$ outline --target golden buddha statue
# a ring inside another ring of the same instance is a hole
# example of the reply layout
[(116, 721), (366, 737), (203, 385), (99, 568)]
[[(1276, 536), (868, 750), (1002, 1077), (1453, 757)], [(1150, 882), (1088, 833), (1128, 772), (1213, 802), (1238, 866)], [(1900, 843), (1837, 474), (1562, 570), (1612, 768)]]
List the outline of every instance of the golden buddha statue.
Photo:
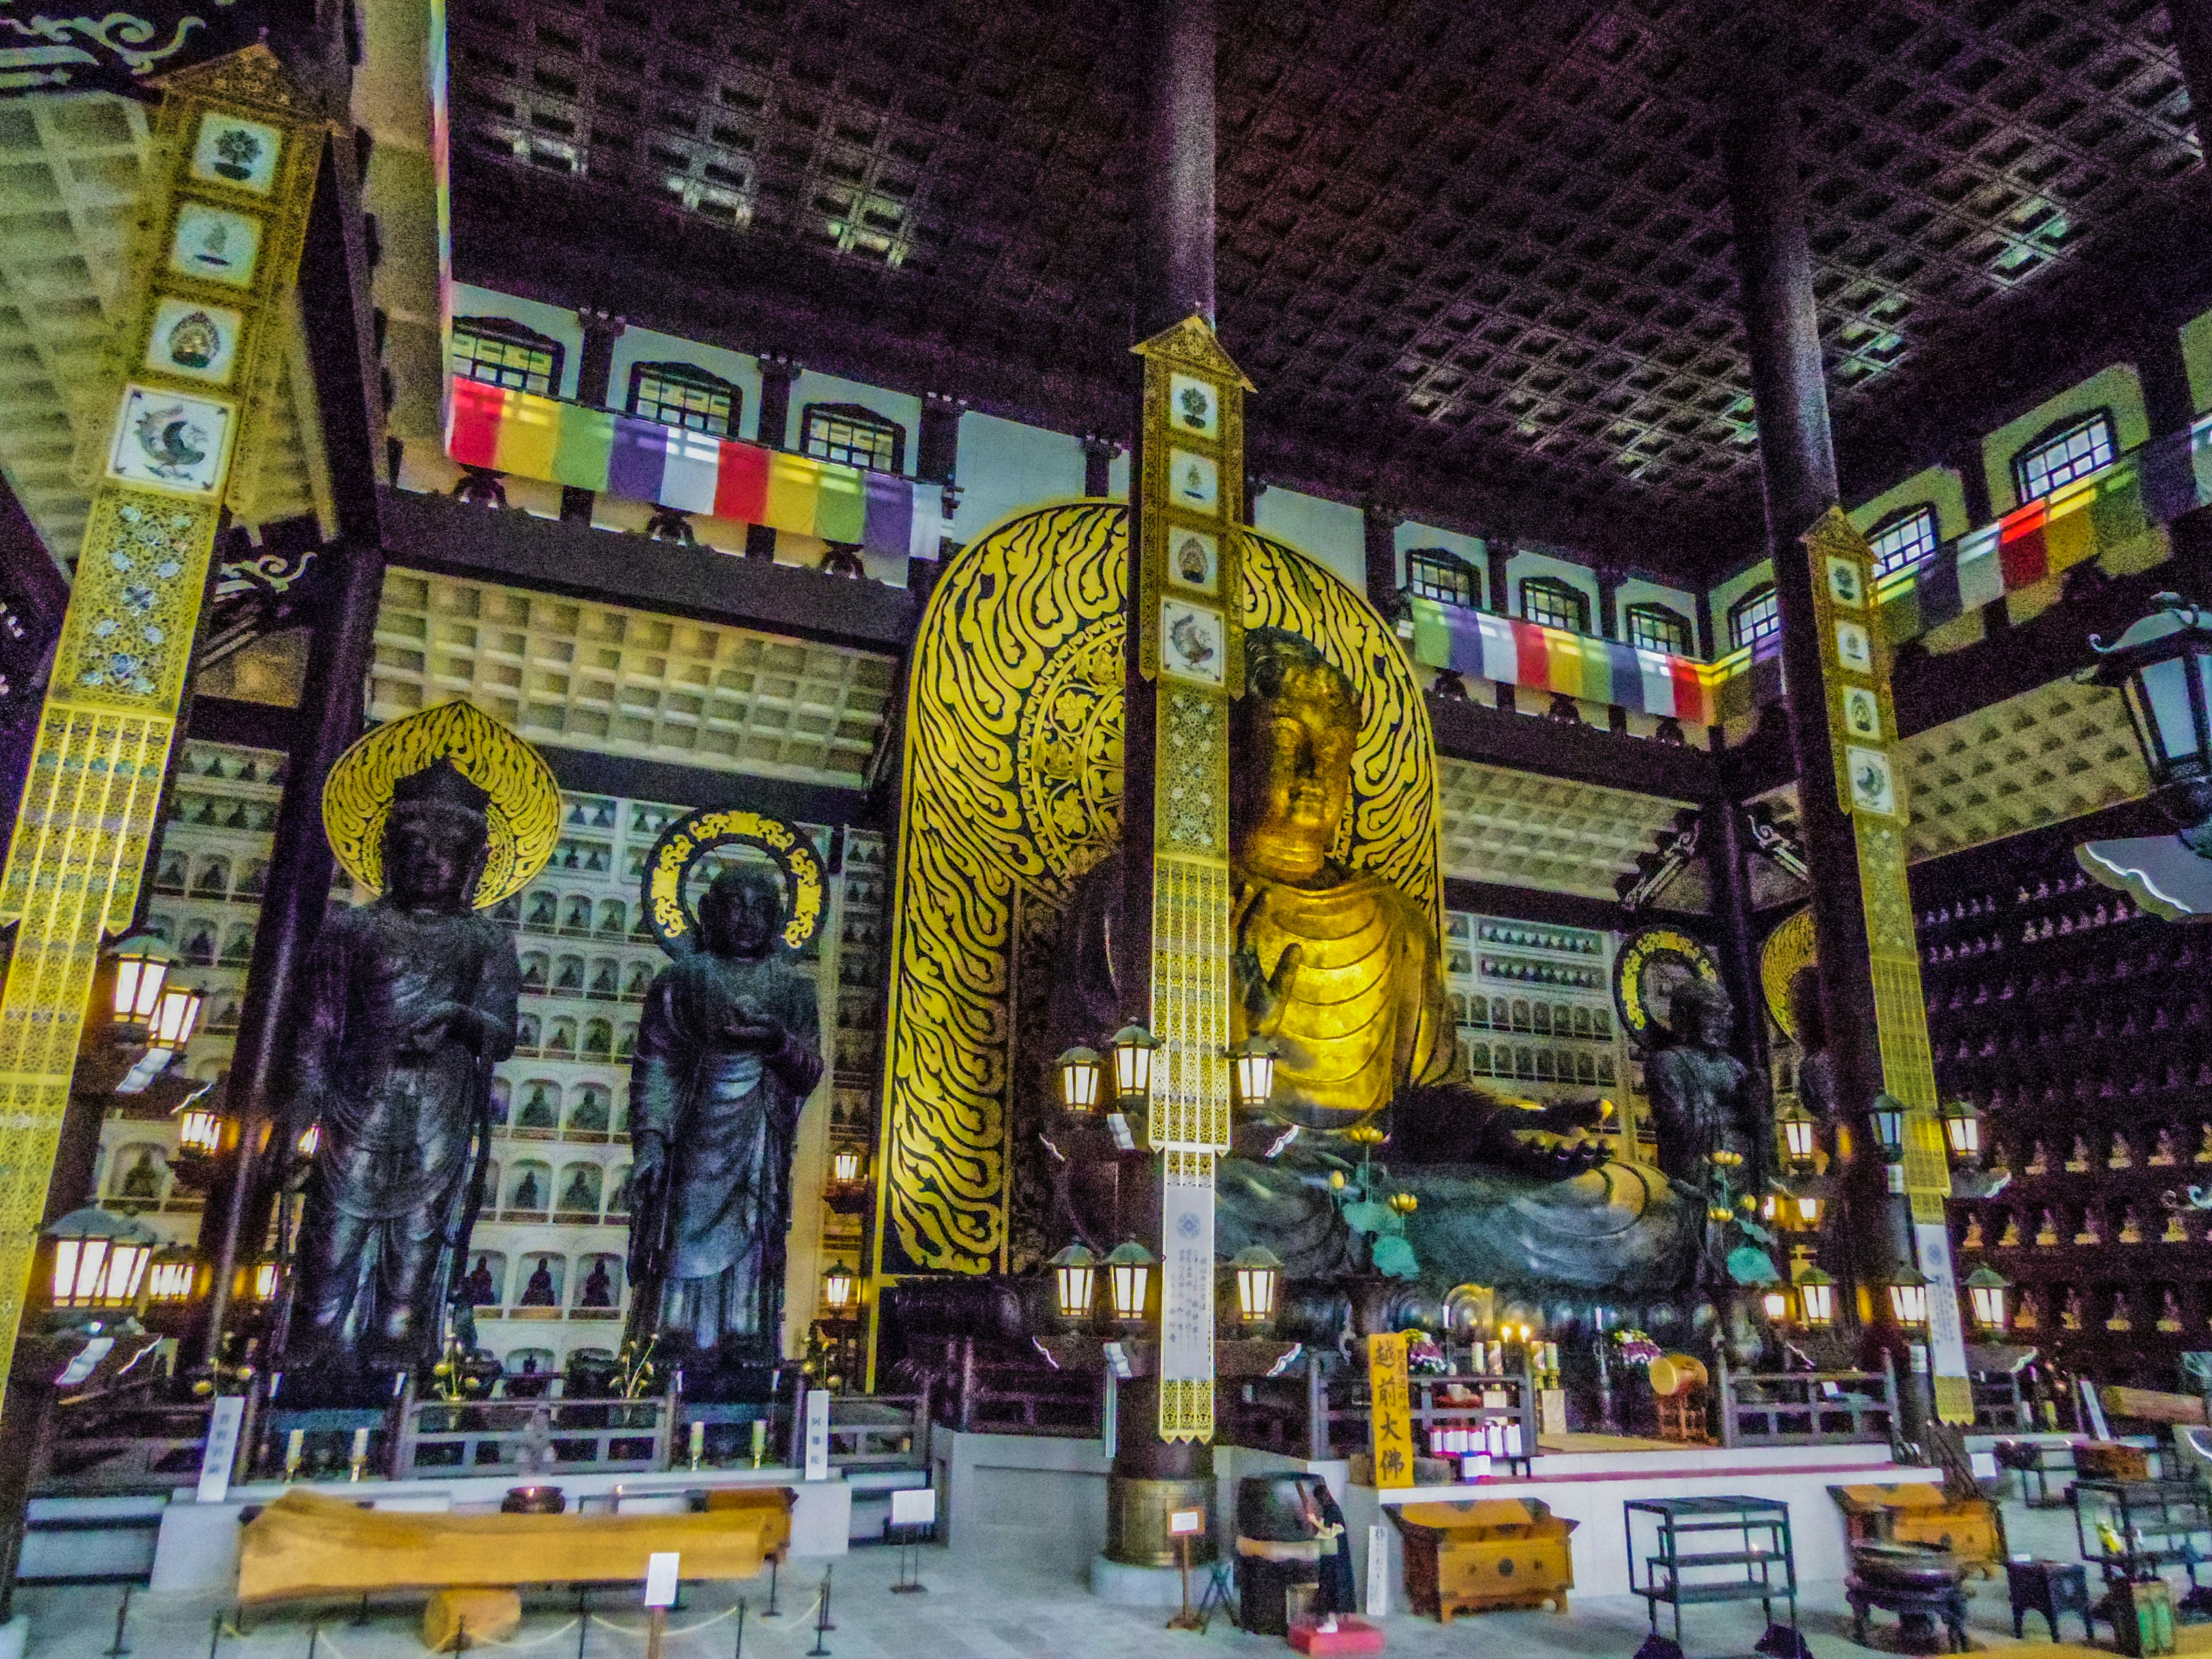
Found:
[[(1698, 1237), (1686, 1200), (1656, 1169), (1608, 1162), (1598, 1101), (1542, 1107), (1500, 1098), (1469, 1081), (1458, 1044), (1436, 927), (1419, 904), (1386, 878), (1337, 863), (1330, 850), (1351, 799), (1351, 767), (1361, 714), (1357, 690), (1308, 641), (1279, 629), (1255, 629), (1246, 635), (1247, 687), (1232, 725), (1232, 1042), (1258, 1034), (1278, 1046), (1273, 1096), (1238, 1122), (1236, 1153), (1221, 1168), (1219, 1249), (1249, 1239), (1275, 1249), (1293, 1277), (1325, 1275), (1358, 1265), (1329, 1200), (1324, 1168), (1331, 1152), (1359, 1156), (1346, 1133), (1370, 1125), (1386, 1130), (1393, 1180), (1419, 1200), (1406, 1227), (1427, 1279), (1575, 1289), (1680, 1290), (1686, 1286)], [(1049, 1053), (1090, 1039), (1127, 1017), (1113, 982), (1110, 949), (1123, 883), (1117, 854), (1079, 883), (1062, 932), (1068, 970), (1055, 987)]]

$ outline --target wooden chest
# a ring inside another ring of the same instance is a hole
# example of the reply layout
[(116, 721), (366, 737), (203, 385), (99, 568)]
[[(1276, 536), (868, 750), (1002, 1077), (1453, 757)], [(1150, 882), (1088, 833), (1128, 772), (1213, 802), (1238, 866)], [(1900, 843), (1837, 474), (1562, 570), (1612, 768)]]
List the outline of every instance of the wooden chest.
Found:
[(2002, 1524), (1995, 1504), (1984, 1498), (1947, 1499), (1939, 1486), (1917, 1482), (1887, 1486), (1850, 1486), (1829, 1488), (1847, 1520), (1847, 1535), (1853, 1540), (1932, 1545), (1948, 1550), (1968, 1571), (1991, 1578), (2008, 1557)]
[(1573, 1582), (1570, 1534), (1577, 1522), (1554, 1516), (1540, 1500), (1472, 1500), (1403, 1505), (1389, 1510), (1404, 1539), (1406, 1590), (1412, 1610), (1449, 1624), (1457, 1613), (1504, 1607), (1531, 1608), (1548, 1603), (1564, 1615)]

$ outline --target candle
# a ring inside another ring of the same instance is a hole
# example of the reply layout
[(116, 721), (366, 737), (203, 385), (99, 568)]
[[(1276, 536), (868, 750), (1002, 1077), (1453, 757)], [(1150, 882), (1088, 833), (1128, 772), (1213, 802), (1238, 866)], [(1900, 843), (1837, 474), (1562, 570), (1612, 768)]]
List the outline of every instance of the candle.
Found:
[(689, 1455), (690, 1466), (694, 1470), (698, 1468), (704, 1454), (706, 1423), (702, 1419), (695, 1419), (690, 1425)]
[(369, 1431), (366, 1426), (354, 1430), (352, 1439), (349, 1474), (349, 1480), (358, 1481), (362, 1480), (368, 1455), (369, 1442)]
[(295, 1428), (288, 1433), (284, 1465), (284, 1474), (287, 1481), (295, 1478), (303, 1459), (304, 1433), (303, 1429)]
[(757, 1468), (762, 1466), (764, 1455), (767, 1425), (764, 1419), (755, 1419), (751, 1425), (751, 1461), (753, 1468)]

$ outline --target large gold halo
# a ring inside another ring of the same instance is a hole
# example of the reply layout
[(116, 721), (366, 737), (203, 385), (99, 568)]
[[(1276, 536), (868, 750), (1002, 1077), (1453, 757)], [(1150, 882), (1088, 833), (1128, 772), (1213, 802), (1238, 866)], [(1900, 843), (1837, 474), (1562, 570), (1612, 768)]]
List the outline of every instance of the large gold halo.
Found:
[(1794, 1012), (1790, 1001), (1790, 985), (1799, 970), (1817, 963), (1813, 915), (1808, 905), (1784, 919), (1767, 935), (1759, 950), (1759, 970), (1763, 997), (1771, 1017), (1786, 1036), (1795, 1042), (1798, 1036)]
[[(1046, 1001), (1060, 916), (1077, 881), (1120, 842), (1127, 512), (1122, 504), (1089, 501), (1024, 508), (976, 538), (941, 568), (911, 650), (885, 1044), (878, 1262), (884, 1273), (1005, 1271), (1010, 1260), (1012, 1139), (1021, 1023)], [(1343, 864), (1397, 884), (1442, 927), (1436, 758), (1426, 707), (1406, 653), (1362, 593), (1286, 543), (1242, 530), (1243, 624), (1281, 628), (1309, 641), (1352, 681), (1363, 705), (1349, 805), (1334, 849)]]
[(349, 748), (332, 767), (323, 790), (322, 810), (326, 834), (337, 862), (356, 882), (373, 894), (383, 891), (382, 842), (396, 785), (402, 779), (447, 758), (464, 777), (488, 793), (490, 852), (473, 904), (481, 911), (520, 891), (544, 867), (554, 852), (561, 827), (560, 792), (550, 769), (531, 745), (467, 702), (454, 701), (379, 726)]

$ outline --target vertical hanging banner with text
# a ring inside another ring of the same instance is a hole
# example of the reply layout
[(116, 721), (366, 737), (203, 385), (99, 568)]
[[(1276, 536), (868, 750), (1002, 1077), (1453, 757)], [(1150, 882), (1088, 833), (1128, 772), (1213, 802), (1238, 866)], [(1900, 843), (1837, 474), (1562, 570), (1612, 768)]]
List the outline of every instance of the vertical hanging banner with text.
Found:
[(264, 428), (278, 354), (270, 347), (296, 274), (325, 130), (265, 47), (258, 46), (167, 77), (155, 125), (161, 163), (137, 212), (142, 229), (118, 311), (112, 420), (97, 450), (79, 457), (97, 479), (0, 889), (0, 919), (18, 927), (0, 1006), (0, 1379), (7, 1375), (101, 939), (127, 927), (134, 912), (174, 736), (216, 536), (233, 476), (251, 477), (250, 455)]
[[(1841, 507), (1833, 507), (1802, 539), (1810, 562), (1839, 802), (1853, 823), (1885, 1091), (1906, 1109), (1903, 1176), (1917, 1237), (1931, 1227), (1941, 1236), (1950, 1187), (1925, 1011), (1914, 911), (1908, 884), (1906, 836), (1910, 810), (1894, 750), (1899, 735), (1892, 698), (1890, 649), (1874, 599), (1874, 562), (1870, 548)], [(1933, 1329), (1952, 1334), (1931, 1344), (1931, 1368), (1936, 1413), (1946, 1423), (1973, 1421), (1963, 1345), (1958, 1339), (1957, 1294), (1948, 1252), (1920, 1249), (1917, 1266), (1928, 1279)]]
[(1379, 1490), (1409, 1487), (1415, 1484), (1415, 1449), (1411, 1407), (1407, 1337), (1402, 1333), (1367, 1338), (1374, 1485)]
[(1243, 397), (1249, 386), (1202, 318), (1194, 316), (1133, 348), (1145, 364), (1137, 487), (1140, 562), (1135, 609), (1140, 672), (1154, 696), (1151, 1024), (1159, 1042), (1152, 1077), (1149, 1145), (1163, 1156), (1163, 1282), (1159, 1435), (1169, 1442), (1213, 1437), (1214, 1164), (1231, 1143), (1230, 1064), (1231, 888), (1229, 860), (1230, 702), (1242, 690)]

